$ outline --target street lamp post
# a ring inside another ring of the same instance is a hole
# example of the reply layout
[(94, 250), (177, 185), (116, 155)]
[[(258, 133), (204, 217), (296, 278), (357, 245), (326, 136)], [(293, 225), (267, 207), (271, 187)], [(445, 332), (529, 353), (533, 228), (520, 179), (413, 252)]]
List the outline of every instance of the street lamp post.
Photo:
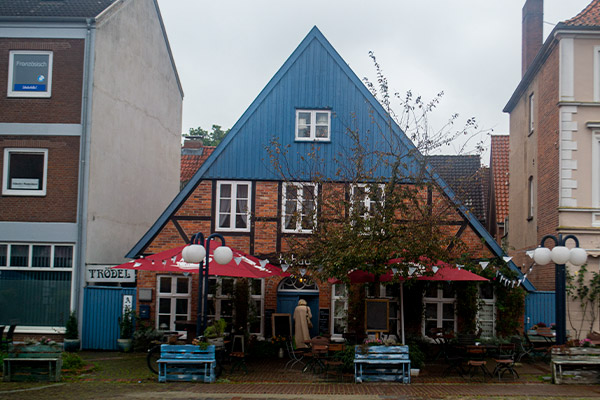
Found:
[[(540, 243), (540, 247), (536, 248), (533, 255), (534, 261), (539, 265), (545, 265), (551, 262), (555, 262), (555, 308), (556, 330), (556, 345), (564, 345), (566, 341), (566, 297), (565, 274), (565, 264), (568, 262), (577, 267), (585, 264), (587, 258), (587, 254), (585, 250), (579, 247), (579, 241), (576, 236), (572, 235), (563, 236), (559, 233), (558, 237), (551, 235), (547, 235), (542, 238)], [(543, 247), (546, 240), (552, 239), (556, 245), (551, 249)], [(575, 247), (571, 249), (566, 248), (564, 243), (571, 238), (575, 243)]]
[(220, 239), (222, 245), (213, 250), (213, 257), (216, 262), (223, 265), (228, 263), (232, 260), (233, 256), (232, 250), (225, 245), (225, 239), (221, 234), (213, 233), (204, 242), (204, 237), (202, 233), (197, 233), (190, 239), (190, 244), (183, 249), (182, 253), (182, 257), (185, 262), (199, 264), (199, 272), (198, 305), (196, 331), (197, 336), (206, 329), (207, 325), (208, 291), (209, 262), (210, 256), (210, 241), (216, 238)]

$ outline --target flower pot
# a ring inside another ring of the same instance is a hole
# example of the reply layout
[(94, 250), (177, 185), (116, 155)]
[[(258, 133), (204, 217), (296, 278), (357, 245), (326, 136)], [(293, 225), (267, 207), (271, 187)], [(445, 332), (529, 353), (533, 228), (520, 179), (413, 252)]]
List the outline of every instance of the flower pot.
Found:
[(128, 352), (131, 350), (132, 346), (132, 339), (117, 339), (117, 346), (119, 351), (124, 352)]
[(64, 339), (63, 343), (64, 351), (67, 352), (75, 352), (79, 351), (81, 343), (79, 339)]

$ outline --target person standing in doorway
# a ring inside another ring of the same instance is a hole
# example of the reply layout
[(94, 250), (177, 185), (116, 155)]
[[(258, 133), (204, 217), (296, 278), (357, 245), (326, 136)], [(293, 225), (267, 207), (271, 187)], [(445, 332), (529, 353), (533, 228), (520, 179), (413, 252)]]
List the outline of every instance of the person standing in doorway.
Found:
[(295, 334), (295, 338), (296, 348), (299, 349), (309, 347), (305, 342), (311, 339), (309, 332), (309, 329), (312, 328), (312, 321), (311, 323), (312, 316), (311, 311), (307, 304), (306, 300), (300, 299), (297, 306), (294, 311)]

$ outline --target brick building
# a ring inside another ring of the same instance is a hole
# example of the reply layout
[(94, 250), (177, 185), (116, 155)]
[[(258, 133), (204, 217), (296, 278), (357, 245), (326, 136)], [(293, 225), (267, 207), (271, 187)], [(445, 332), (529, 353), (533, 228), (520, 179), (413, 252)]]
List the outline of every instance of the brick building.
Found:
[[(399, 147), (412, 155), (407, 158), (406, 175), (420, 169), (413, 145), (395, 123), (389, 126), (390, 131), (377, 131), (377, 126), (384, 127), (389, 119), (381, 106), (315, 26), (215, 149), (151, 228), (126, 255), (131, 258), (153, 254), (188, 243), (193, 234), (219, 232), (226, 238), (227, 245), (277, 264), (291, 263), (290, 240), (306, 238), (312, 231), (311, 215), (320, 212), (322, 195), (328, 191), (353, 191), (357, 188), (339, 177), (335, 158), (352, 144), (347, 129), (351, 122), (358, 135), (374, 149), (381, 148), (393, 137)], [(312, 278), (311, 267), (303, 277), (298, 266), (305, 260), (300, 260), (288, 278), (276, 277), (251, 281), (250, 333), (267, 337), (271, 335), (269, 316), (274, 313), (292, 313), (300, 297), (307, 301), (314, 317), (311, 334), (326, 333), (339, 338), (354, 316), (348, 314), (350, 300), (345, 286)], [(476, 164), (461, 187), (472, 202), (473, 209), (466, 208), (438, 173), (429, 175), (439, 186), (421, 193), (426, 201), (441, 201), (451, 205), (443, 228), (468, 245), (471, 257), (484, 259), (503, 256), (502, 251), (480, 222), (485, 213), (480, 181), (472, 174), (479, 169), (479, 159), (441, 158), (430, 159), (441, 170), (444, 165)], [(156, 327), (176, 328), (175, 319), (195, 319), (198, 288), (198, 275), (137, 271), (137, 288), (152, 289), (153, 297), (137, 303), (150, 307), (149, 317)], [(442, 285), (432, 285), (423, 300), (428, 309), (424, 324), (410, 327), (416, 333), (423, 333), (432, 326), (457, 331), (461, 322), (454, 312), (455, 292), (450, 295)], [(231, 299), (234, 278), (212, 277), (209, 295), (209, 317), (231, 319), (233, 311)], [(390, 333), (397, 334), (400, 328), (399, 289), (397, 284), (380, 287), (381, 295), (390, 299)], [(274, 140), (286, 151), (286, 175), (279, 174), (271, 161), (269, 152)], [(332, 181), (317, 185), (309, 179), (307, 163), (320, 175)], [(493, 303), (486, 314), (486, 334), (493, 337)], [(317, 154), (318, 163), (310, 164), (310, 154)], [(384, 167), (380, 173), (389, 176), (390, 171)], [(472, 190), (478, 183), (480, 190)]]
[[(536, 266), (525, 252), (537, 247), (544, 235), (573, 234), (578, 237), (581, 247), (588, 249), (588, 273), (598, 273), (598, 259), (600, 244), (600, 182), (598, 172), (600, 133), (600, 73), (600, 1), (594, 0), (578, 15), (555, 26), (547, 39), (543, 42), (543, 0), (527, 0), (523, 8), (522, 78), (504, 109), (510, 116), (510, 177), (508, 246), (516, 264), (525, 269), (533, 268), (528, 277), (540, 291), (554, 291), (554, 265)], [(591, 329), (598, 330), (598, 308), (592, 308), (583, 316), (579, 304), (570, 303), (566, 327), (578, 327), (571, 335), (582, 337)], [(574, 268), (570, 268), (571, 275), (576, 272)], [(575, 244), (569, 241), (569, 248)]]
[[(133, 239), (144, 233), (178, 190), (182, 91), (156, 0), (67, 0), (52, 2), (37, 0), (18, 1), (2, 0), (0, 6), (0, 85), (5, 91), (0, 97), (0, 161), (2, 167), (0, 203), (0, 325), (17, 324), (17, 333), (44, 334), (62, 332), (70, 310), (77, 310), (80, 323), (85, 319), (82, 313), (83, 292), (89, 278), (86, 273), (89, 268), (100, 269), (123, 262), (122, 255), (134, 244)], [(153, 187), (161, 187), (161, 192), (153, 193)]]

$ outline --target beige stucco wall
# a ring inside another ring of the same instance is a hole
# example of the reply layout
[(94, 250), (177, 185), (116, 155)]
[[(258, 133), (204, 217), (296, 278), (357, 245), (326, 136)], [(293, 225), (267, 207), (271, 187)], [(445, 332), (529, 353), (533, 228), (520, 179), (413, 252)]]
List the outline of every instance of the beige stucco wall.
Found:
[(182, 110), (182, 96), (176, 80), (176, 73), (170, 59), (153, 0), (127, 0), (99, 21), (96, 34), (95, 49), (89, 192), (86, 264), (107, 264), (124, 262), (123, 257), (148, 229), (179, 191), (181, 118)]

